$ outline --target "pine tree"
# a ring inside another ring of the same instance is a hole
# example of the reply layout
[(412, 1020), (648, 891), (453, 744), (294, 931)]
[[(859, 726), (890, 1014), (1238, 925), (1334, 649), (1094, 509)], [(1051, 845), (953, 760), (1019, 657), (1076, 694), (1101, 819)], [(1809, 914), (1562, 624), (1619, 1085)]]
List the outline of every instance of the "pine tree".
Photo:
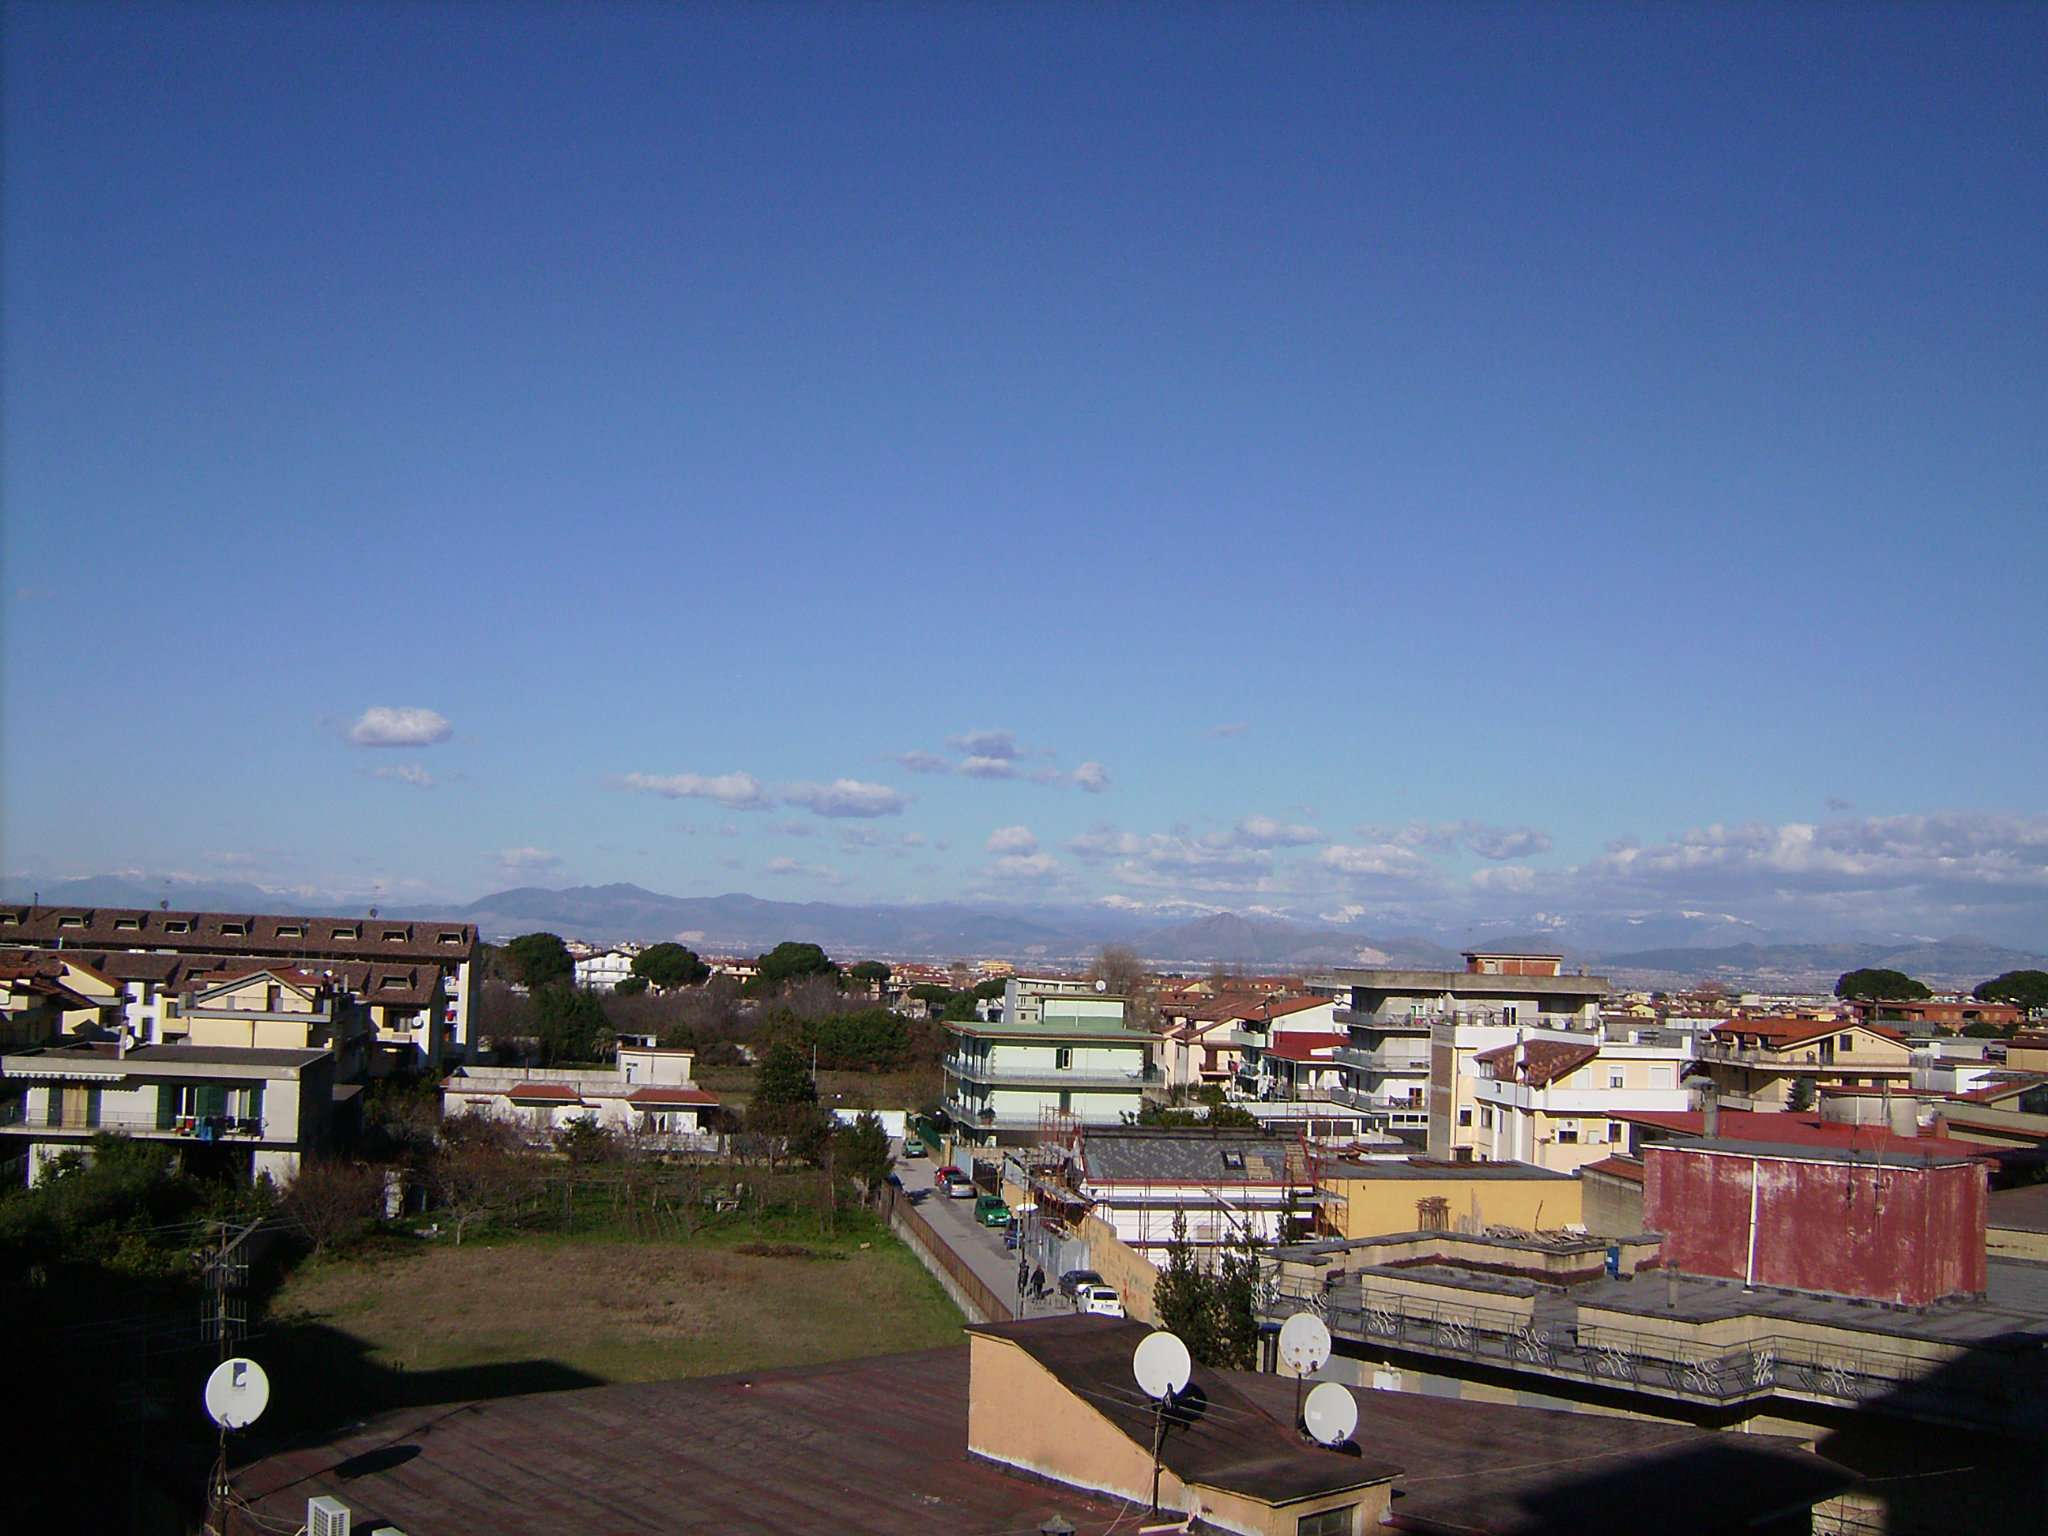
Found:
[(1154, 1308), (1160, 1327), (1178, 1335), (1196, 1361), (1206, 1364), (1218, 1363), (1219, 1329), (1218, 1287), (1215, 1278), (1200, 1267), (1188, 1239), (1184, 1212), (1176, 1211), (1167, 1248), (1167, 1262), (1154, 1290)]

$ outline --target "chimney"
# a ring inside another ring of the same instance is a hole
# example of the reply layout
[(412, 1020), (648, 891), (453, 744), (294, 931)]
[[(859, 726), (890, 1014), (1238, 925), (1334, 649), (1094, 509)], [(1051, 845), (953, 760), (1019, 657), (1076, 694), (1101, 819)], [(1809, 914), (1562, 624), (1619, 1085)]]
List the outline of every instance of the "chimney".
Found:
[(1718, 1088), (1711, 1084), (1702, 1091), (1703, 1134), (1707, 1138), (1718, 1137), (1720, 1126), (1720, 1110)]

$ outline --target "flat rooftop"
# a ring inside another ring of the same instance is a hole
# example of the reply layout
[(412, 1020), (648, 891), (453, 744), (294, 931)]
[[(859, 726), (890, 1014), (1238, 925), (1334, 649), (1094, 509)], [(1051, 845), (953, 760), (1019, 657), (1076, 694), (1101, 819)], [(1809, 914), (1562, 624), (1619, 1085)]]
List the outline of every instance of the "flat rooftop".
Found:
[(1572, 1181), (1573, 1174), (1520, 1163), (1504, 1162), (1458, 1162), (1412, 1157), (1400, 1159), (1334, 1163), (1326, 1169), (1324, 1177), (1350, 1180), (1497, 1181)]

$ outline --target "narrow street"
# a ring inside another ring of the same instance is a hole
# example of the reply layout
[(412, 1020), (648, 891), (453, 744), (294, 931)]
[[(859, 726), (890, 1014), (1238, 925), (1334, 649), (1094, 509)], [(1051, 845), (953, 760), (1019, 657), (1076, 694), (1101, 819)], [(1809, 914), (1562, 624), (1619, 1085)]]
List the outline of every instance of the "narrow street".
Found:
[(929, 1157), (906, 1159), (899, 1155), (896, 1172), (916, 1208), (943, 1242), (1002, 1300), (1016, 1308), (1018, 1317), (1051, 1315), (1072, 1310), (1070, 1302), (1056, 1293), (1058, 1276), (1049, 1274), (1044, 1278), (1048, 1294), (1041, 1302), (1019, 1296), (1017, 1254), (1005, 1248), (1002, 1229), (981, 1227), (974, 1219), (974, 1199), (948, 1197), (933, 1187), (932, 1180), (937, 1165)]

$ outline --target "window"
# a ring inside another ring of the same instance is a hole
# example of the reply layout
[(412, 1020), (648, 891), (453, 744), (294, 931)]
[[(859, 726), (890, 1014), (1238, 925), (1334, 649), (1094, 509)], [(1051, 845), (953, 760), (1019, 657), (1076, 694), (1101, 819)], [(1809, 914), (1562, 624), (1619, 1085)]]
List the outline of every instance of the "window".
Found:
[(303, 926), (295, 924), (281, 925), (277, 929), (277, 937), (282, 938), (301, 938), (305, 935)]
[(66, 929), (78, 929), (84, 927), (84, 918), (74, 915), (59, 917), (58, 927)]
[(168, 919), (165, 923), (165, 931), (170, 934), (184, 934), (190, 931), (190, 922), (182, 919)]
[(1472, 1111), (1469, 1107), (1458, 1110), (1458, 1123), (1460, 1127), (1470, 1127), (1472, 1123)]
[(1558, 1121), (1556, 1139), (1559, 1143), (1576, 1144), (1580, 1140), (1579, 1123), (1575, 1120)]
[(384, 940), (402, 942), (407, 937), (404, 929), (386, 929), (383, 934)]
[(1481, 1105), (1480, 1110), (1480, 1117), (1479, 1121), (1481, 1128), (1491, 1129), (1494, 1124), (1494, 1111), (1490, 1105)]
[(1610, 1120), (1607, 1124), (1607, 1141), (1611, 1144), (1622, 1144), (1624, 1133), (1622, 1123)]
[(438, 935), (438, 941), (442, 944), (460, 944), (462, 935), (458, 932), (443, 932)]
[(1608, 1075), (1608, 1088), (1613, 1089), (1621, 1089), (1625, 1087), (1625, 1073), (1618, 1071), (1611, 1071)]
[(355, 941), (360, 933), (355, 925), (338, 925), (333, 931), (333, 938), (337, 940)]
[(0, 915), (0, 926), (18, 926), (21, 921), (20, 913), (8, 912)]
[(274, 1013), (282, 1011), (282, 990), (279, 984), (271, 984), (266, 987), (265, 1011)]
[(1297, 1536), (1353, 1536), (1359, 1505), (1351, 1504), (1323, 1511), (1316, 1514), (1302, 1517), (1297, 1521)]
[(1224, 1168), (1229, 1171), (1242, 1172), (1245, 1168), (1246, 1164), (1244, 1151), (1239, 1150), (1224, 1150), (1221, 1155)]
[(117, 931), (139, 931), (141, 924), (141, 919), (133, 917), (117, 918), (114, 926)]
[(1843, 1034), (1838, 1037), (1838, 1049), (1845, 1051), (1853, 1051), (1855, 1042), (1851, 1034)]
[(1072, 1064), (1072, 1047), (1055, 1047), (1055, 1068), (1061, 1070), (1071, 1069)]
[(390, 990), (403, 989), (409, 985), (409, 979), (401, 974), (392, 974), (381, 978), (380, 988)]

